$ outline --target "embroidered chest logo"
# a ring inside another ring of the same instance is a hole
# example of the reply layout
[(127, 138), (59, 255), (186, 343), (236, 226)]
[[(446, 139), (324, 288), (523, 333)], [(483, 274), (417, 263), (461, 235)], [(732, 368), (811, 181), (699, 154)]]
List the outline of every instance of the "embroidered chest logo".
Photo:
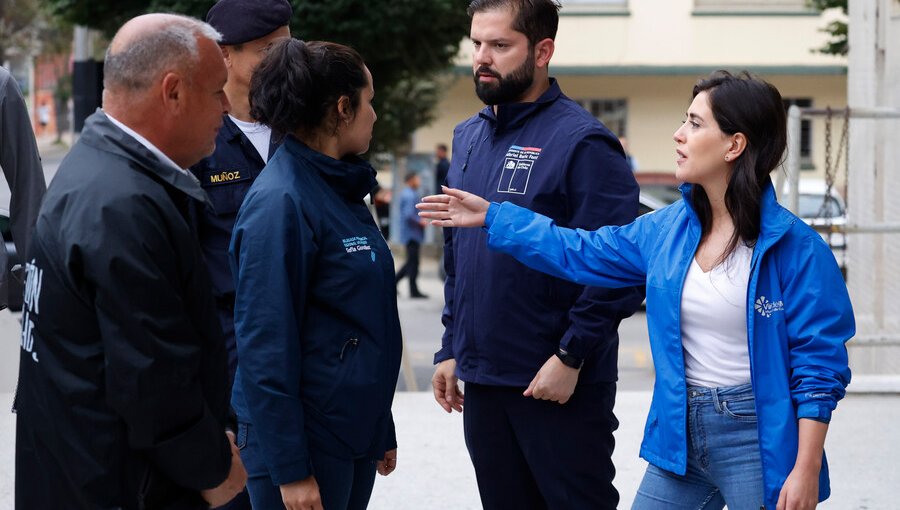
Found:
[(504, 159), (503, 167), (497, 189), (498, 193), (526, 194), (528, 185), (533, 167), (541, 153), (542, 149), (534, 147), (524, 147), (513, 145), (509, 149)]
[(374, 262), (376, 257), (375, 252), (369, 244), (367, 237), (360, 236), (359, 236), (342, 239), (343, 246), (347, 253), (354, 253), (366, 251), (370, 252), (370, 259)]
[(754, 308), (760, 315), (767, 318), (771, 317), (775, 312), (784, 312), (784, 306), (783, 301), (769, 301), (765, 296), (761, 296), (756, 300)]

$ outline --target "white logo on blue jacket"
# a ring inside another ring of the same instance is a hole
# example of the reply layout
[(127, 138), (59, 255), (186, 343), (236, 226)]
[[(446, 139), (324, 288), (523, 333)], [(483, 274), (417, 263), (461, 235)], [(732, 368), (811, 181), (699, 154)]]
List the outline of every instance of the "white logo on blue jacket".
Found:
[(504, 159), (503, 167), (497, 189), (498, 193), (526, 194), (528, 184), (534, 164), (541, 154), (541, 148), (512, 145), (509, 149)]
[(754, 307), (757, 312), (764, 317), (769, 318), (775, 313), (784, 311), (784, 306), (783, 301), (769, 301), (765, 296), (761, 296), (756, 301)]

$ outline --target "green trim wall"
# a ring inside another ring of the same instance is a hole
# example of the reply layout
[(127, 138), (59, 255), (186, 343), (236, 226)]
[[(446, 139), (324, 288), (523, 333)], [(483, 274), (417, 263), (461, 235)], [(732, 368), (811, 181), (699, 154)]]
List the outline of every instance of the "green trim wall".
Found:
[(725, 17), (729, 16), (742, 17), (816, 17), (821, 15), (821, 11), (813, 10), (783, 11), (731, 11), (727, 10), (717, 11), (694, 10), (691, 15), (701, 17)]
[[(633, 65), (620, 65), (600, 66), (596, 65), (582, 66), (558, 66), (550, 65), (550, 71), (552, 75), (564, 76), (691, 76), (707, 74), (718, 69), (725, 69), (733, 72), (745, 70), (755, 74), (773, 76), (771, 75), (831, 76), (847, 74), (847, 65), (783, 66), (749, 65), (699, 65), (677, 66)], [(471, 66), (454, 66), (454, 74), (466, 75), (472, 72)]]

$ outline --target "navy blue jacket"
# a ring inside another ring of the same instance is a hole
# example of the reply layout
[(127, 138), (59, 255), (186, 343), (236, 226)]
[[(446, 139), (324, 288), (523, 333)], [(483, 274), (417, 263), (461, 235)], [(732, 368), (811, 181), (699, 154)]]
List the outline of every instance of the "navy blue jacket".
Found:
[[(435, 363), (455, 357), (458, 377), (467, 382), (506, 386), (527, 386), (540, 368), (560, 347), (585, 360), (579, 383), (614, 382), (617, 378), (618, 323), (640, 305), (643, 293), (639, 288), (613, 290), (582, 286), (532, 270), (508, 255), (488, 251), (484, 235), (476, 229), (450, 229), (445, 235), (445, 265), (446, 273), (443, 347), (435, 354)], [(637, 215), (639, 190), (616, 137), (584, 109), (564, 95), (553, 78), (550, 87), (535, 103), (500, 104), (496, 115), (490, 106), (455, 128), (448, 184), (497, 202), (508, 201), (553, 218), (559, 225), (592, 229), (605, 225), (622, 225), (633, 221)]]
[[(228, 252), (232, 232), (239, 208), (252, 184), (264, 167), (265, 163), (251, 142), (226, 114), (223, 119), (223, 124), (217, 136), (215, 152), (190, 168), (209, 198), (212, 208), (206, 207), (198, 219), (198, 229), (202, 248), (213, 284), (216, 297), (234, 300), (234, 282), (229, 265)], [(273, 154), (280, 144), (279, 135), (273, 134), (270, 144), (269, 155)]]
[(313, 475), (309, 452), (313, 448), (341, 458), (382, 458), (385, 451), (396, 447), (390, 408), (399, 371), (402, 342), (396, 302), (394, 265), (391, 253), (362, 198), (375, 186), (374, 169), (359, 158), (340, 162), (315, 151), (289, 136), (253, 185), (238, 214), (231, 246), (232, 268), (236, 277), (235, 323), (240, 361), (231, 398), (239, 420), (257, 428), (262, 455), (273, 482), (280, 485)]
[[(264, 167), (265, 163), (252, 143), (227, 114), (223, 116), (223, 124), (216, 138), (216, 147), (214, 153), (190, 168), (209, 198), (208, 206), (195, 209), (198, 232), (206, 266), (212, 282), (217, 304), (217, 313), (223, 329), (228, 357), (230, 378), (234, 378), (237, 362), (233, 325), (234, 279), (229, 265), (228, 250), (237, 213), (251, 185)], [(269, 156), (280, 146), (280, 137), (274, 132), (270, 141)]]

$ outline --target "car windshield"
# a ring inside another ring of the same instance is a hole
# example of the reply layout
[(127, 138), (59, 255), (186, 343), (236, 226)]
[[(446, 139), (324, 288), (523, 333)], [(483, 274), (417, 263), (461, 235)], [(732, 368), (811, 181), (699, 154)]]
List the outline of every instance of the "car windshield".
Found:
[(844, 212), (839, 202), (832, 197), (829, 197), (826, 203), (824, 194), (801, 194), (799, 198), (799, 216), (802, 218), (836, 218), (844, 215)]
[(682, 197), (680, 190), (676, 187), (670, 185), (658, 184), (643, 184), (640, 186), (641, 192), (658, 200), (667, 205), (681, 199)]

